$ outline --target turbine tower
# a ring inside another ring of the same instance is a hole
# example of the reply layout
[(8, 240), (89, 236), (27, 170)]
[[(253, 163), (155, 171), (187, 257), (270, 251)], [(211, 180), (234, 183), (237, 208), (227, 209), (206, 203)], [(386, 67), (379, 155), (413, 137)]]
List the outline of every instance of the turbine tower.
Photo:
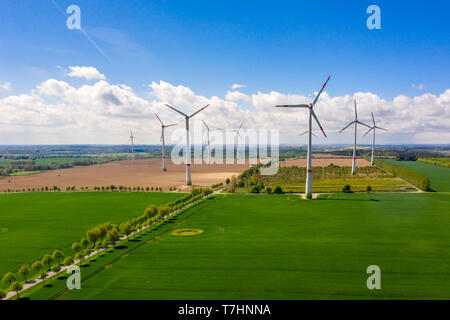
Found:
[(356, 100), (354, 100), (355, 120), (354, 120), (341, 130), (338, 132), (340, 133), (342, 132), (351, 125), (354, 124), (354, 139), (353, 148), (352, 167), (352, 173), (350, 174), (355, 175), (356, 173), (356, 153), (357, 133), (357, 125), (358, 123), (367, 127), (369, 128), (371, 127), (363, 123), (358, 120), (357, 113)]
[(177, 112), (185, 117), (186, 125), (186, 183), (189, 187), (190, 186), (192, 185), (191, 180), (191, 170), (190, 166), (191, 160), (191, 153), (189, 139), (189, 119), (191, 118), (209, 106), (209, 104), (190, 115), (187, 115), (184, 113), (167, 104), (164, 104), (168, 107)]
[(323, 90), (327, 84), (330, 78), (330, 75), (319, 92), (312, 103), (307, 104), (293, 105), (278, 105), (274, 107), (278, 107), (305, 108), (309, 109), (309, 128), (308, 132), (309, 140), (308, 138), (307, 161), (307, 169), (305, 194), (307, 199), (312, 199), (312, 162), (311, 158), (312, 148), (312, 116), (315, 120), (323, 133), (325, 137), (327, 137), (313, 109), (314, 106), (317, 102)]
[(133, 133), (131, 127), (130, 129), (130, 137), (131, 145), (132, 157), (132, 161), (133, 165), (135, 164), (135, 160), (134, 145), (134, 138)]
[(371, 128), (363, 135), (366, 136), (372, 129), (373, 131), (372, 147), (371, 160), (371, 165), (374, 165), (374, 156), (375, 138), (375, 129), (379, 129), (387, 131), (389, 131), (390, 130), (386, 129), (376, 126), (376, 124), (374, 118), (373, 112), (371, 112), (373, 122), (373, 126), (369, 127)]
[(207, 130), (207, 145), (208, 161), (208, 165), (210, 165), (211, 152), (210, 149), (210, 129), (207, 125), (205, 121), (202, 120)]
[(166, 171), (166, 164), (165, 147), (165, 138), (164, 133), (165, 128), (173, 126), (177, 125), (176, 124), (164, 125), (164, 124), (156, 113), (155, 114), (155, 115), (161, 124), (161, 136), (160, 140), (162, 144), (162, 165), (163, 171)]

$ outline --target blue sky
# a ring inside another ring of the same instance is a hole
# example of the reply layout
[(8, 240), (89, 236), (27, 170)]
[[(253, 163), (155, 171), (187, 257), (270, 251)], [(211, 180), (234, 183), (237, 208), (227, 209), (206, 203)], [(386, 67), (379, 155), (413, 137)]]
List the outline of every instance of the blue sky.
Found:
[[(163, 80), (188, 86), (198, 94), (209, 95), (221, 95), (233, 82), (246, 83), (251, 90), (309, 93), (317, 88), (328, 74), (332, 74), (334, 79), (328, 90), (331, 95), (339, 95), (361, 91), (372, 91), (385, 98), (391, 98), (398, 94), (416, 94), (411, 84), (423, 84), (429, 92), (438, 94), (447, 88), (450, 78), (450, 45), (449, 41), (450, 19), (450, 4), (442, 1), (266, 1), (76, 1), (54, 0), (64, 11), (71, 4), (79, 4), (82, 14), (82, 26), (92, 37), (110, 58), (111, 62), (104, 58), (80, 32), (66, 29), (65, 19), (49, 0), (3, 0), (0, 5), (0, 42), (4, 44), (0, 54), (1, 77), (13, 83), (16, 89), (30, 89), (49, 76), (57, 75), (56, 65), (94, 65), (113, 82), (128, 83), (136, 90), (153, 80)], [(382, 30), (369, 30), (366, 26), (366, 9), (372, 3), (381, 7)]]
[[(0, 83), (10, 82), (10, 90), (0, 90), (0, 98), (29, 92), (42, 82), (52, 78), (68, 81), (63, 72), (70, 66), (93, 66), (106, 76), (110, 84), (127, 84), (141, 97), (147, 98), (150, 83), (162, 80), (176, 86), (181, 85), (189, 88), (197, 95), (223, 97), (234, 82), (247, 85), (239, 91), (249, 95), (261, 92), (276, 92), (309, 96), (318, 89), (329, 74), (333, 76), (327, 88), (327, 95), (334, 97), (354, 94), (358, 92), (374, 93), (382, 99), (392, 100), (399, 95), (413, 97), (428, 93), (438, 96), (450, 87), (450, 45), (449, 41), (450, 19), (450, 3), (442, 1), (221, 1), (150, 1), (92, 0), (88, 1), (62, 0), (2, 0), (0, 4)], [(81, 26), (107, 55), (106, 59), (80, 31), (66, 29), (66, 17), (55, 7), (54, 3), (64, 11), (71, 3), (81, 6)], [(376, 3), (381, 9), (381, 30), (369, 30), (366, 26), (366, 7)], [(84, 79), (69, 79), (72, 86), (79, 87), (84, 83)], [(254, 110), (250, 103), (241, 102), (240, 108)]]

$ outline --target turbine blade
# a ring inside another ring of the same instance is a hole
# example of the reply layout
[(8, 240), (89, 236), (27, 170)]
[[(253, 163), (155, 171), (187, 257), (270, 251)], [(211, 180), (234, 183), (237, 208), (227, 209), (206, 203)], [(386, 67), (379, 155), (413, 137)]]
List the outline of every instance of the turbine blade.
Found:
[(208, 126), (207, 125), (203, 119), (202, 121), (206, 127), (208, 131), (209, 130), (210, 130)]
[(277, 105), (274, 107), (279, 107), (294, 108), (309, 108), (309, 105), (305, 104), (301, 104), (297, 105)]
[(354, 106), (355, 116), (355, 120), (358, 121), (357, 114), (356, 100), (354, 100)]
[(375, 128), (380, 129), (386, 131), (390, 131), (387, 129), (376, 126), (375, 127)]
[(319, 127), (323, 133), (326, 138), (327, 136), (320, 123), (317, 117), (312, 108), (311, 107), (310, 111), (312, 115), (316, 121), (319, 126)]
[(356, 121), (356, 122), (369, 128), (373, 128), (372, 127), (359, 121)]
[(329, 76), (326, 81), (323, 85), (321, 89), (314, 100), (311, 106), (313, 107), (315, 105), (323, 90), (327, 84), (331, 76)]
[(188, 117), (190, 118), (194, 116), (209, 106), (209, 104), (204, 107), (200, 109)]
[(374, 129), (373, 127), (369, 127), (371, 128), (362, 136), (366, 136), (370, 131)]
[(356, 121), (353, 121), (351, 122), (345, 127), (338, 132), (341, 133), (343, 131), (355, 122)]
[(178, 124), (169, 124), (171, 125), (167, 125), (163, 126), (167, 128), (168, 127), (169, 127), (177, 125)]
[(239, 131), (241, 129), (244, 122), (243, 120), (238, 130)]
[(155, 115), (161, 124), (164, 126), (163, 122), (161, 120), (157, 114), (155, 112)]
[(177, 112), (186, 117), (187, 117), (187, 115), (173, 107), (167, 104), (165, 104), (166, 106)]
[[(299, 134), (299, 136), (301, 136), (310, 132), (308, 130), (304, 132)], [(317, 138), (317, 137), (312, 131), (311, 133), (312, 135)]]
[(371, 112), (373, 122), (373, 126), (376, 126), (374, 118), (373, 112)]

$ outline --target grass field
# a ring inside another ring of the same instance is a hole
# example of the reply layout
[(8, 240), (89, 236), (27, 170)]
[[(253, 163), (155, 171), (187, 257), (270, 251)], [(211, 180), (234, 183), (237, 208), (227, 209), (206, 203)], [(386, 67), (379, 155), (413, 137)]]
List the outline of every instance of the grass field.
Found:
[[(0, 194), (0, 275), (16, 269), (23, 263), (30, 263), (55, 249), (60, 248), (67, 250), (73, 242), (84, 236), (87, 229), (108, 221), (114, 223), (120, 223), (130, 218), (141, 214), (146, 207), (151, 204), (159, 205), (173, 200), (183, 195), (175, 193), (159, 193), (79, 192), (70, 193), (64, 192), (57, 193), (33, 193), (11, 194)], [(0, 287), (4, 286), (0, 282)]]
[(37, 158), (35, 161), (35, 165), (48, 165), (52, 163), (62, 164), (69, 163), (73, 163), (74, 161), (85, 160), (91, 160), (94, 158), (84, 157), (51, 157), (47, 158)]
[[(126, 246), (137, 248), (129, 253), (122, 249), (114, 250), (82, 268), (82, 290), (73, 290), (59, 297), (63, 299), (320, 299), (424, 298), (450, 299), (450, 275), (448, 269), (450, 262), (450, 217), (448, 210), (450, 195), (437, 193), (419, 194), (379, 194), (352, 194), (322, 195), (330, 200), (305, 201), (294, 195), (227, 195), (208, 200), (166, 224), (162, 228), (143, 235)], [(32, 299), (47, 299), (65, 287), (65, 276), (28, 295)], [(368, 290), (366, 268), (375, 264), (381, 268), (381, 290)], [(191, 236), (172, 235), (176, 229), (198, 229), (204, 232)], [(122, 258), (114, 261), (121, 250)]]
[(39, 171), (18, 171), (20, 172), (11, 173), (10, 176), (19, 176), (30, 175), (35, 174), (41, 172)]
[(430, 179), (431, 183), (431, 187), (434, 191), (449, 192), (450, 190), (450, 168), (448, 168), (418, 161), (398, 161), (391, 159), (382, 159), (385, 161), (405, 168), (416, 172)]

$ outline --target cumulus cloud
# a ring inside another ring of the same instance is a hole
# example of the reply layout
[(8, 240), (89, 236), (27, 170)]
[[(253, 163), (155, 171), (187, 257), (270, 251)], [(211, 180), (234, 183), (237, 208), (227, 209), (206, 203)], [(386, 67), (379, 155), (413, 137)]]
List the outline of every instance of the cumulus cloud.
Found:
[(228, 91), (225, 96), (226, 100), (237, 101), (241, 100), (244, 101), (250, 101), (250, 97), (247, 95), (238, 91)]
[(1, 82), (0, 85), (0, 89), (3, 90), (11, 90), (11, 83), (9, 82)]
[(231, 89), (235, 90), (241, 88), (247, 87), (247, 85), (239, 84), (233, 84), (231, 87)]
[(88, 80), (97, 79), (101, 79), (105, 80), (106, 78), (105, 76), (98, 71), (95, 67), (79, 66), (69, 66), (70, 71), (67, 75), (70, 77), (83, 78)]
[[(160, 126), (154, 115), (155, 111), (165, 123), (179, 123), (179, 128), (183, 128), (184, 120), (181, 116), (163, 105), (168, 103), (186, 113), (191, 113), (208, 104), (209, 107), (190, 120), (193, 127), (205, 119), (210, 127), (237, 128), (244, 119), (244, 128), (267, 129), (280, 129), (280, 138), (282, 143), (306, 143), (306, 138), (297, 135), (307, 127), (308, 115), (307, 110), (274, 108), (277, 104), (290, 104), (307, 103), (311, 101), (309, 94), (295, 95), (273, 91), (269, 92), (257, 92), (248, 96), (238, 91), (228, 91), (225, 98), (197, 95), (191, 88), (181, 85), (174, 85), (165, 81), (152, 82), (149, 86), (149, 94), (146, 98), (138, 96), (131, 87), (124, 84), (112, 84), (102, 79), (95, 83), (75, 86), (66, 81), (55, 79), (48, 79), (29, 92), (0, 99), (0, 143), (117, 143), (124, 144), (128, 143), (129, 127), (133, 128), (137, 144), (159, 144)], [(378, 125), (390, 129), (390, 132), (381, 132), (377, 139), (381, 143), (449, 143), (450, 121), (450, 88), (439, 95), (428, 93), (412, 97), (400, 95), (391, 100), (387, 100), (374, 93), (362, 92), (338, 96), (330, 96), (324, 91), (315, 107), (315, 111), (328, 135), (328, 139), (318, 136), (316, 143), (351, 143), (351, 132), (340, 134), (336, 133), (353, 119), (353, 99), (357, 100), (359, 120), (371, 124), (370, 112), (373, 112)], [(358, 137), (361, 143), (370, 143), (370, 136), (362, 137)], [(239, 104), (243, 101), (251, 103), (251, 108), (244, 108)], [(314, 123), (314, 130), (317, 135), (319, 130)]]

